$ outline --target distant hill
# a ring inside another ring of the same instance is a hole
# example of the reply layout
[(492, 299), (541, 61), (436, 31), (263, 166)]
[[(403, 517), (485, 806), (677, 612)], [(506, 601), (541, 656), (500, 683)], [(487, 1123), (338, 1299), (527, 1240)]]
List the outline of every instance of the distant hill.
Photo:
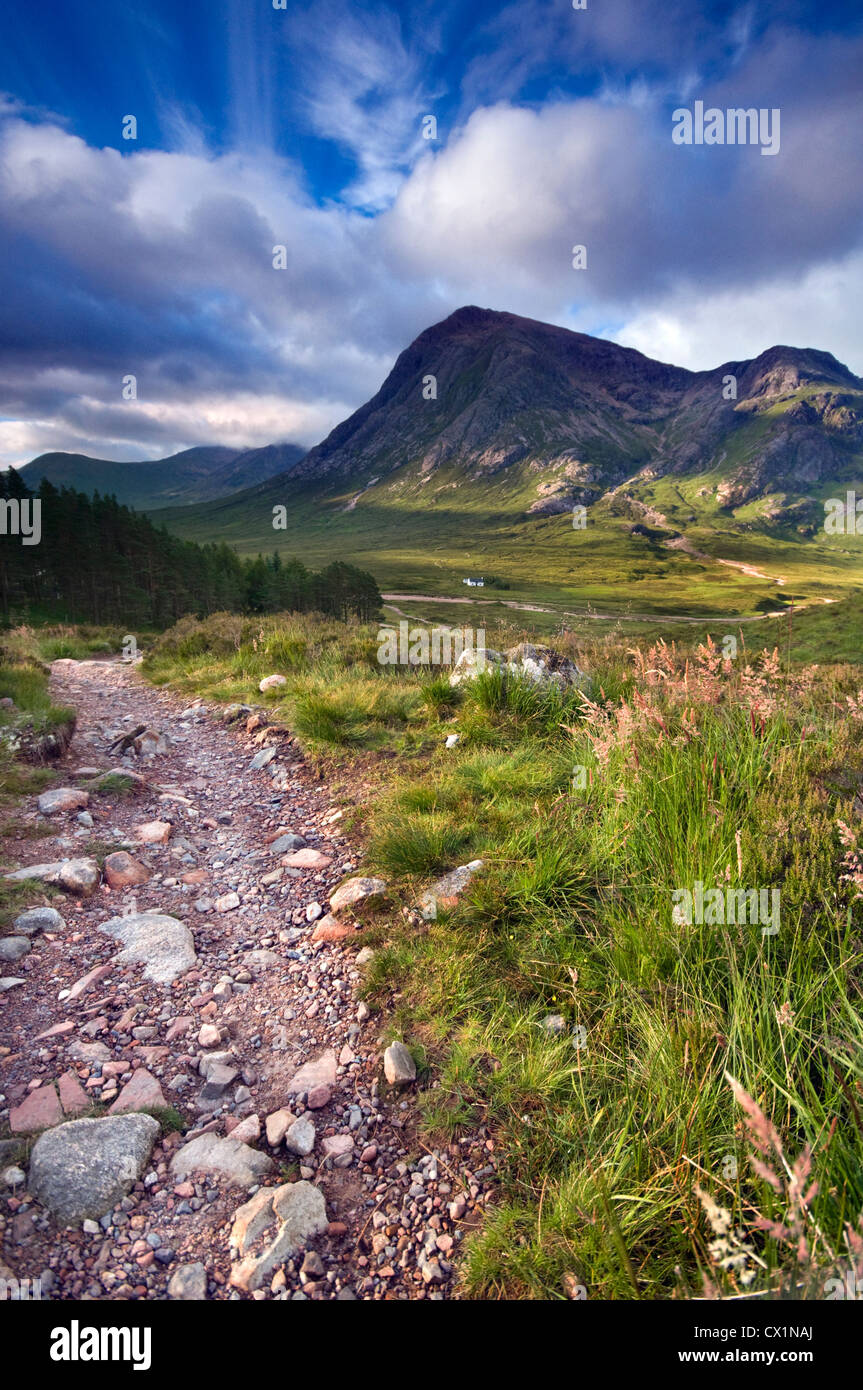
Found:
[(303, 455), (304, 449), (292, 444), (278, 444), (252, 450), (238, 450), (220, 446), (201, 446), (182, 451), (168, 458), (146, 462), (124, 462), (92, 458), (82, 454), (55, 452), (41, 455), (19, 470), (29, 488), (34, 489), (42, 478), (47, 478), (56, 486), (68, 486), (90, 495), (95, 491), (105, 495), (114, 494), (120, 502), (143, 511), (179, 506), (200, 504), (258, 484), (294, 465)]

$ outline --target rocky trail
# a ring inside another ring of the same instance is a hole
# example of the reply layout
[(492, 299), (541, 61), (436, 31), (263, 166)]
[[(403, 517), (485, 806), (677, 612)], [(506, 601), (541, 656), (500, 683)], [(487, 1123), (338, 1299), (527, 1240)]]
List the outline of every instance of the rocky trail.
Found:
[[(49, 1299), (442, 1299), (453, 1295), (459, 1244), (491, 1195), (496, 1161), (493, 1142), (484, 1131), (432, 1152), (416, 1137), (414, 1061), (401, 1043), (385, 1048), (385, 1021), (357, 997), (370, 950), (363, 945), (362, 904), (381, 892), (381, 881), (357, 878), (335, 891), (360, 866), (330, 791), (307, 766), (289, 734), (252, 710), (195, 704), (147, 686), (134, 668), (119, 663), (58, 661), (52, 670), (52, 695), (78, 709), (77, 731), (61, 766), (61, 786), (19, 809), (28, 833), (2, 845), (10, 873), (34, 889), (0, 946), (0, 1136), (0, 1279), (24, 1281)], [(119, 774), (135, 791), (119, 796)]]

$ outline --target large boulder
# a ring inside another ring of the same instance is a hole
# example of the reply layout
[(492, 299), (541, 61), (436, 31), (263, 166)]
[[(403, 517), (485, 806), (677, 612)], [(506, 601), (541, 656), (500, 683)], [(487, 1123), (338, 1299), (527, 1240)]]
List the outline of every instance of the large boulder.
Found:
[(51, 861), (53, 862), (31, 864), (4, 874), (4, 880), (11, 882), (21, 882), (30, 880), (52, 885), (56, 885), (59, 873), (66, 861)]
[(150, 878), (149, 870), (127, 852), (121, 850), (109, 854), (104, 860), (103, 869), (108, 885), (115, 890), (144, 883)]
[(300, 849), (285, 856), (281, 863), (286, 867), (316, 869), (325, 869), (333, 862), (332, 858), (310, 847)]
[(100, 884), (100, 872), (97, 860), (90, 858), (71, 859), (62, 864), (56, 879), (57, 886), (67, 892), (79, 897), (90, 897)]
[(7, 964), (13, 964), (31, 951), (31, 943), (28, 937), (22, 936), (8, 936), (0, 938), (0, 962)]
[(291, 832), (287, 832), (280, 835), (269, 844), (269, 851), (274, 854), (287, 854), (307, 847), (307, 842), (304, 837)]
[(74, 1225), (88, 1218), (97, 1220), (117, 1204), (144, 1170), (161, 1127), (155, 1119), (142, 1113), (97, 1119), (81, 1119), (62, 1124), (41, 1135), (32, 1150), (28, 1181), (29, 1190), (61, 1223)]
[(16, 918), (13, 924), (16, 933), (27, 936), (32, 936), (44, 931), (52, 932), (65, 929), (66, 924), (60, 913), (51, 907), (36, 907), (27, 910)]
[(302, 1065), (295, 1073), (287, 1085), (286, 1095), (297, 1095), (310, 1092), (322, 1087), (332, 1088), (335, 1084), (338, 1064), (335, 1050), (331, 1048)]
[(32, 1090), (18, 1106), (11, 1108), (9, 1116), (9, 1123), (12, 1133), (29, 1134), (49, 1129), (63, 1121), (63, 1112), (57, 1092), (53, 1084), (44, 1084)]
[(149, 845), (163, 844), (167, 843), (173, 832), (173, 824), (169, 821), (154, 821), (137, 825), (135, 829), (135, 836), (139, 843)]
[(75, 811), (85, 808), (89, 801), (89, 795), (83, 790), (72, 788), (55, 788), (42, 793), (38, 798), (38, 809), (40, 813), (47, 816)]
[(502, 654), (489, 648), (483, 651), (463, 650), (450, 675), (450, 685), (456, 687), (472, 679), (482, 671), (494, 667), (526, 679), (537, 685), (555, 684), (564, 688), (574, 687), (586, 690), (590, 688), (590, 678), (569, 658), (547, 646), (521, 643)]
[(457, 687), (474, 678), (480, 673), (493, 666), (500, 667), (504, 666), (504, 658), (502, 654), (492, 649), (476, 649), (470, 647), (464, 649), (455, 664), (449, 678), (450, 686)]
[(439, 909), (451, 909), (456, 906), (461, 895), (471, 882), (475, 874), (483, 869), (484, 861), (477, 859), (454, 869), (436, 881), (421, 897), (418, 906), (425, 920), (435, 920)]
[(273, 1170), (273, 1162), (268, 1156), (237, 1140), (219, 1137), (213, 1133), (205, 1133), (190, 1140), (176, 1152), (171, 1162), (171, 1173), (180, 1180), (198, 1171), (226, 1178), (239, 1187), (251, 1187)]
[(396, 1040), (387, 1047), (384, 1054), (384, 1070), (386, 1079), (392, 1086), (401, 1086), (409, 1084), (416, 1079), (416, 1065), (410, 1052), (403, 1042)]
[(286, 1148), (300, 1157), (308, 1157), (313, 1152), (317, 1138), (315, 1126), (308, 1115), (303, 1115), (293, 1121), (287, 1128), (283, 1136)]
[(249, 765), (248, 771), (261, 770), (269, 764), (277, 755), (278, 750), (276, 746), (270, 746), (262, 749), (253, 757)]
[(588, 688), (591, 680), (571, 659), (546, 646), (521, 643), (507, 651), (505, 655), (507, 669), (530, 680), (537, 685), (557, 684), (562, 687)]
[(243, 1258), (232, 1269), (230, 1282), (234, 1287), (246, 1292), (253, 1292), (270, 1279), (274, 1270), (316, 1235), (323, 1233), (328, 1225), (324, 1195), (309, 1182), (299, 1181), (274, 1188), (262, 1189), (236, 1212), (231, 1234), (231, 1246)]
[(168, 734), (164, 731), (148, 728), (135, 738), (134, 745), (135, 753), (140, 757), (147, 760), (166, 754), (171, 750), (172, 742)]
[(142, 913), (112, 918), (100, 929), (123, 943), (124, 948), (115, 958), (118, 963), (142, 963), (144, 978), (158, 984), (169, 985), (179, 976), (193, 967), (197, 959), (192, 934), (184, 924), (173, 917), (156, 913)]
[(330, 899), (331, 912), (335, 917), (346, 910), (357, 914), (363, 906), (375, 906), (379, 903), (386, 891), (387, 885), (383, 879), (372, 877), (353, 877), (341, 884), (333, 893)]
[(109, 1114), (118, 1114), (133, 1113), (147, 1110), (167, 1108), (167, 1104), (158, 1079), (144, 1068), (139, 1068), (134, 1071), (130, 1080), (123, 1088), (118, 1097), (109, 1108)]
[(177, 1268), (170, 1279), (167, 1291), (169, 1299), (180, 1301), (204, 1301), (207, 1296), (207, 1275), (204, 1265), (198, 1262), (181, 1265)]
[(329, 912), (320, 918), (316, 923), (311, 937), (312, 941), (336, 942), (355, 935), (357, 928), (349, 921), (341, 920)]
[(58, 887), (76, 896), (87, 897), (94, 892), (100, 881), (100, 873), (97, 861), (91, 858), (81, 858), (29, 865), (4, 875), (7, 881), (18, 882), (34, 880)]

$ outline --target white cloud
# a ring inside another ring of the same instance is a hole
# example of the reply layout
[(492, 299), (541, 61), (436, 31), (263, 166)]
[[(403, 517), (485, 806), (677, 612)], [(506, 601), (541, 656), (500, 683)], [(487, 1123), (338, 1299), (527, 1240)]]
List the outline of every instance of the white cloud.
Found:
[[(391, 212), (380, 218), (384, 236), (404, 272), (432, 276), (451, 289), (495, 307), (520, 308), (524, 312), (559, 313), (573, 298), (595, 298), (613, 282), (629, 281), (647, 246), (663, 236), (655, 208), (638, 194), (647, 186), (654, 161), (649, 123), (633, 110), (588, 100), (558, 104), (537, 112), (504, 104), (474, 113), (462, 133), (438, 154), (427, 154), (407, 180)], [(588, 246), (588, 273), (572, 271), (572, 245)]]
[(53, 451), (77, 452), (129, 462), (167, 455), (195, 445), (216, 444), (239, 448), (253, 448), (281, 441), (313, 444), (353, 408), (345, 401), (317, 402), (313, 404), (289, 403), (279, 397), (239, 392), (222, 401), (205, 398), (106, 407), (103, 399), (79, 395), (55, 419), (34, 419), (26, 421), (0, 421), (0, 459), (22, 463), (42, 453)]
[(858, 375), (863, 375), (863, 348), (861, 344), (859, 307), (863, 299), (863, 254), (857, 253), (837, 263), (814, 268), (798, 279), (785, 279), (738, 291), (713, 294), (691, 290), (671, 295), (662, 304), (638, 311), (613, 334), (614, 340), (659, 359), (697, 370), (712, 368), (724, 362), (751, 358), (777, 343), (829, 351)]
[[(336, 3), (326, 8), (324, 21), (321, 10), (296, 15), (288, 27), (295, 56), (300, 109), (308, 125), (320, 137), (334, 142), (356, 162), (358, 174), (341, 195), (343, 202), (367, 210), (378, 210), (390, 204), (406, 173), (425, 145), (421, 133), (421, 116), (432, 110), (434, 95), (424, 81), (424, 52), (404, 42), (397, 14), (389, 11), (354, 13), (349, 5)], [(433, 20), (425, 36), (425, 45), (434, 45), (437, 26)]]

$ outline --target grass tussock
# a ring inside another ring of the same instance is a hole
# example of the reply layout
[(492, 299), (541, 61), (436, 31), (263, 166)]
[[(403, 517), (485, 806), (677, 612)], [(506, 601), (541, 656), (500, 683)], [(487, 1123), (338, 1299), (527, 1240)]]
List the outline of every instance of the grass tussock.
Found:
[[(0, 935), (9, 933), (15, 918), (30, 907), (37, 905), (48, 905), (61, 898), (62, 894), (33, 881), (23, 882), (9, 882), (0, 877)], [(4, 973), (10, 973), (4, 968)]]
[(23, 796), (36, 794), (52, 782), (57, 775), (44, 763), (66, 746), (74, 728), (75, 715), (73, 709), (53, 705), (49, 689), (49, 669), (38, 654), (38, 646), (29, 629), (20, 629), (0, 636), (0, 784), (0, 808), (10, 808)]
[(108, 797), (119, 800), (127, 799), (144, 794), (145, 788), (140, 781), (118, 769), (114, 771), (109, 771), (87, 780), (82, 783), (82, 789), (93, 795)]

